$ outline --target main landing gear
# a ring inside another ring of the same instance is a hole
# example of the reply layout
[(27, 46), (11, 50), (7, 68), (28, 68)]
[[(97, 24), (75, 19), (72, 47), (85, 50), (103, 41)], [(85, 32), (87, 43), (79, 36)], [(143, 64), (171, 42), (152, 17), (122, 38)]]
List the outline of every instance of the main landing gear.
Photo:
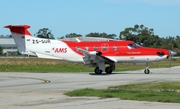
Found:
[[(108, 67), (105, 68), (105, 70), (106, 74), (111, 74), (113, 70), (112, 68), (108, 66)], [(102, 70), (98, 67), (96, 67), (94, 71), (96, 75), (97, 74), (102, 74), (103, 70)]]
[[(104, 69), (104, 64), (102, 61), (101, 63), (97, 63), (97, 66), (94, 70), (95, 74), (102, 74), (102, 73)], [(105, 70), (106, 74), (111, 74), (114, 69), (115, 71), (115, 64), (114, 63), (110, 63), (112, 64), (108, 64), (110, 65), (106, 67)], [(148, 65), (148, 63), (146, 63), (146, 67), (144, 71), (145, 74), (149, 74), (150, 72)]]
[[(104, 63), (98, 63), (98, 68), (97, 66), (94, 70), (95, 74), (102, 74), (104, 67)], [(110, 65), (106, 67), (105, 70), (106, 74), (111, 74), (112, 72), (115, 68), (115, 64), (114, 63), (110, 63), (112, 64), (108, 64)]]
[(148, 63), (146, 63), (146, 67), (144, 71), (145, 74), (149, 74), (150, 72), (148, 65)]
[(113, 68), (109, 66), (105, 68), (105, 71), (107, 74), (111, 74), (113, 70)]
[(96, 67), (94, 71), (96, 75), (97, 74), (102, 74), (102, 70), (100, 69), (98, 68), (100, 67)]

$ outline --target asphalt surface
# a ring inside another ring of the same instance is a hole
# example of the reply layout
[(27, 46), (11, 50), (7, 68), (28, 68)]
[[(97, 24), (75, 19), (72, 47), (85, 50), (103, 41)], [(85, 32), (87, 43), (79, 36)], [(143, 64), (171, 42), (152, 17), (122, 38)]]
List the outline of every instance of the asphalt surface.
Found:
[(143, 73), (143, 70), (134, 71), (118, 72), (114, 73), (110, 75), (102, 74), (104, 75), (96, 75), (92, 73), (8, 73), (0, 72), (0, 109), (141, 109), (161, 109), (159, 108), (166, 109), (180, 109), (180, 103), (163, 103), (157, 102), (139, 101), (123, 100), (116, 98), (103, 99), (96, 97), (69, 97), (63, 94), (72, 90), (84, 88), (94, 88), (99, 89), (106, 88), (109, 86), (113, 86), (122, 84), (139, 83), (151, 82), (174, 81), (180, 81), (180, 65), (179, 67), (154, 69), (151, 69), (151, 74), (148, 75)]

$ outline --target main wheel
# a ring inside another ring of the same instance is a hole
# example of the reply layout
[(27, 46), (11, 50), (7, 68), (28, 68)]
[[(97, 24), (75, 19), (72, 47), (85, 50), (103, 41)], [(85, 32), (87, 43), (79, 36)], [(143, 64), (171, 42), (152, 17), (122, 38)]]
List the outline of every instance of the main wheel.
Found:
[(145, 69), (144, 72), (145, 74), (149, 74), (150, 72), (150, 70), (149, 69)]
[(94, 71), (96, 75), (97, 74), (102, 74), (102, 70), (100, 69), (98, 68), (100, 67), (96, 67)]
[(106, 67), (105, 71), (107, 74), (111, 74), (112, 72), (112, 71), (111, 67), (107, 66), (109, 67)]

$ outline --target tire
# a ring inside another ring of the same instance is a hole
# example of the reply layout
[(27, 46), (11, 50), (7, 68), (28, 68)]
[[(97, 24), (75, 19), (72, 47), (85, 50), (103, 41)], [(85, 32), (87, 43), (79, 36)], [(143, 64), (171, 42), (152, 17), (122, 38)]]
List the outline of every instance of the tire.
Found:
[(112, 69), (110, 67), (106, 67), (105, 71), (107, 75), (108, 74), (111, 74), (112, 73)]
[(97, 74), (102, 74), (102, 70), (99, 69), (99, 67), (96, 67), (94, 71), (96, 75)]
[(150, 72), (150, 70), (149, 69), (145, 69), (144, 72), (145, 74), (149, 74)]

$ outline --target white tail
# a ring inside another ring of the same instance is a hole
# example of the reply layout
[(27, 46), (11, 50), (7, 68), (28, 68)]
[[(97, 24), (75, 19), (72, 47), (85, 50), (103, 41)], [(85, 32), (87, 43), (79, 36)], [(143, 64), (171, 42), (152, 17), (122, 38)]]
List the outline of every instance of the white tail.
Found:
[(29, 39), (30, 37), (33, 38), (32, 36), (27, 29), (31, 27), (28, 25), (6, 25), (8, 26), (4, 26), (4, 28), (9, 28), (12, 34), (12, 36), (17, 46), (18, 50), (21, 54), (24, 54), (35, 55), (34, 53), (30, 52), (29, 53), (26, 48), (27, 42), (26, 44), (27, 40), (27, 36)]
[[(15, 42), (18, 48), (18, 51), (22, 54), (32, 55), (37, 56), (40, 58), (46, 58), (57, 59), (61, 59), (71, 61), (77, 60), (78, 57), (78, 62), (81, 62), (82, 60), (82, 56), (74, 52), (65, 42), (57, 40), (50, 39), (38, 38), (32, 36), (27, 29), (31, 27), (28, 25), (8, 25), (4, 27), (7, 28), (9, 28), (11, 32)], [(75, 55), (73, 55), (76, 58), (68, 58), (73, 56), (72, 55), (73, 53)], [(81, 40), (76, 39), (79, 41)]]

